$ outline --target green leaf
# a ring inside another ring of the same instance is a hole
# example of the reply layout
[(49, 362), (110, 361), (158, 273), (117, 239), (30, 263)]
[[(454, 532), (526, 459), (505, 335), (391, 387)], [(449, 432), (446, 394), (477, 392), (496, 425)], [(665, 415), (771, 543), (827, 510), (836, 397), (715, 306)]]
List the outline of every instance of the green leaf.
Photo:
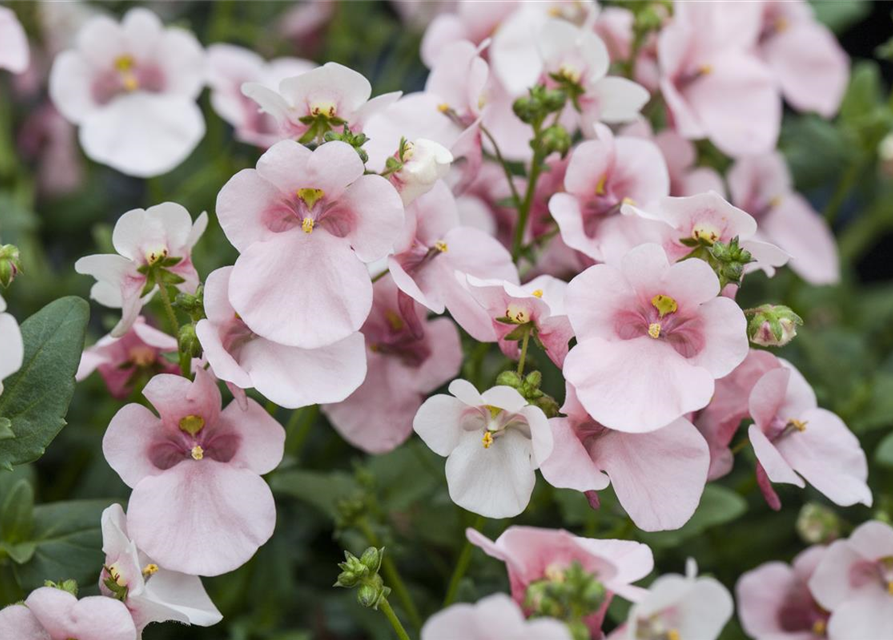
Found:
[(74, 377), (83, 349), (86, 327), (89, 317), (89, 307), (85, 301), (76, 297), (65, 297), (51, 303), (21, 324), (24, 346), (24, 360), (20, 370), (4, 382), (5, 389), (0, 398), (0, 416), (9, 420), (15, 437), (0, 440), (0, 469), (12, 469), (13, 465), (23, 464), (38, 459), (66, 423), (64, 419), (74, 391)]
[(880, 443), (875, 451), (874, 458), (877, 463), (883, 466), (893, 468), (893, 433), (889, 433)]
[(6, 497), (0, 509), (0, 540), (9, 543), (14, 543), (29, 540), (32, 531), (33, 523), (34, 497), (33, 490), (30, 483), (26, 479), (21, 479), (13, 487)]
[(26, 591), (42, 586), (45, 580), (73, 579), (84, 585), (96, 579), (104, 558), (101, 550), (101, 512), (112, 502), (107, 500), (82, 500), (60, 502), (37, 506), (34, 510), (33, 533), (29, 542), (35, 546), (32, 558), (28, 562), (14, 567), (16, 578), (20, 586)]
[(843, 2), (832, 0), (813, 0), (811, 3), (814, 9), (817, 20), (827, 26), (835, 33), (842, 33), (857, 23), (863, 20), (871, 13), (872, 3), (864, 0)]
[(274, 474), (270, 479), (271, 488), (277, 493), (294, 497), (306, 502), (316, 507), (324, 513), (333, 518), (337, 516), (337, 502), (342, 499), (349, 498), (355, 495), (360, 488), (350, 473), (336, 471), (329, 473), (324, 473), (309, 471), (293, 470)]
[(677, 530), (651, 533), (643, 533), (639, 536), (644, 542), (655, 547), (674, 547), (687, 539), (697, 535), (710, 528), (727, 523), (741, 516), (746, 510), (747, 504), (745, 500), (735, 492), (720, 485), (710, 484), (706, 486), (699, 505), (694, 515), (683, 527)]

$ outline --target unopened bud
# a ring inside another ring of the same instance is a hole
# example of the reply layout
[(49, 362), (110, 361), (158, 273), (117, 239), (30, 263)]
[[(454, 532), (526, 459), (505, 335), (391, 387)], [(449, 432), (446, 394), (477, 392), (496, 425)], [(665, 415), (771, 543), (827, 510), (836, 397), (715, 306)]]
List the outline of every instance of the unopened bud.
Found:
[(374, 547), (370, 547), (365, 550), (360, 559), (361, 563), (368, 568), (369, 572), (374, 574), (378, 572), (384, 556), (384, 548), (378, 549)]
[(546, 154), (559, 153), (562, 158), (566, 156), (572, 144), (571, 138), (566, 129), (561, 124), (554, 124), (546, 129), (542, 135), (542, 144)]
[(384, 586), (380, 576), (375, 576), (375, 579), (364, 584), (358, 589), (357, 596), (357, 601), (361, 606), (369, 608), (378, 609), (380, 604), (390, 593), (390, 588)]
[(0, 247), (0, 283), (5, 288), (9, 286), (12, 282), (21, 272), (22, 268), (19, 249), (13, 245), (4, 245)]
[(762, 346), (781, 347), (790, 342), (797, 335), (797, 327), (803, 324), (802, 319), (788, 307), (781, 305), (772, 305), (766, 304), (747, 312), (747, 315), (751, 316), (748, 324), (748, 334), (751, 341), (755, 344)]
[(402, 150), (402, 159), (397, 161), (400, 165), (391, 175), (390, 179), (398, 190), (405, 206), (407, 206), (420, 196), (430, 191), (437, 181), (445, 177), (449, 172), (453, 157), (448, 149), (436, 142), (424, 139), (416, 139), (415, 141), (406, 143)]
[(514, 371), (503, 371), (496, 377), (496, 385), (507, 386), (518, 389), (522, 386), (522, 378)]
[(796, 529), (801, 538), (808, 544), (828, 544), (840, 537), (840, 519), (834, 511), (822, 505), (810, 502), (803, 506), (800, 511), (796, 523)]
[(201, 284), (194, 295), (184, 292), (179, 292), (174, 301), (175, 307), (184, 311), (196, 322), (205, 317), (203, 303), (203, 287)]
[(47, 580), (43, 583), (45, 587), (55, 588), (66, 592), (76, 597), (78, 594), (78, 585), (76, 581), (72, 579), (68, 579), (57, 582)]
[(187, 355), (191, 358), (195, 358), (200, 356), (202, 352), (202, 348), (196, 333), (195, 325), (190, 323), (180, 327), (178, 334), (178, 349), (181, 354)]

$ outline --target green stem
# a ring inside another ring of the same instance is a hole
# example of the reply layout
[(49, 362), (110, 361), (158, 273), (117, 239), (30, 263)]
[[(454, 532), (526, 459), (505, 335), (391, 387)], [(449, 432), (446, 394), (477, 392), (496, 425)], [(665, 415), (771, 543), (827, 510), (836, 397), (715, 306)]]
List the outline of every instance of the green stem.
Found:
[[(418, 610), (390, 555), (385, 554), (382, 563), (382, 570), (387, 584), (398, 597), (412, 624), (417, 630), (421, 628), (422, 621)], [(365, 537), (370, 545), (380, 549), (383, 545), (366, 519), (360, 519), (356, 524)]]
[(517, 372), (519, 376), (523, 376), (524, 367), (526, 359), (530, 335), (531, 332), (529, 326), (525, 332), (522, 341), (521, 350), (519, 359)]
[[(461, 580), (464, 576), (469, 566), (473, 550), (473, 545), (467, 538), (461, 551), (453, 573), (451, 577), (443, 605), (444, 608), (452, 604), (456, 598)], [(479, 529), (484, 525), (485, 517), (478, 515), (472, 526), (475, 529)]]
[(744, 438), (735, 445), (731, 450), (732, 455), (736, 455), (744, 449), (747, 445), (749, 441), (747, 438)]
[(159, 293), (163, 303), (167, 316), (169, 322), (173, 330), (173, 335), (177, 338), (180, 326), (173, 308), (170, 296), (167, 290), (167, 286), (163, 283), (159, 283)]
[(496, 158), (502, 167), (506, 176), (516, 209), (520, 207), (521, 199), (514, 182), (514, 177), (507, 162), (505, 160), (496, 141), (490, 132), (481, 123), (480, 129), (490, 142), (493, 147)]
[(520, 256), (524, 237), (538, 179), (542, 169), (543, 156), (541, 140), (541, 122), (536, 122), (534, 126), (534, 153), (528, 178), (526, 191), (523, 203), (518, 210), (519, 214), (512, 245), (512, 259), (517, 263)]
[(401, 640), (410, 640), (410, 637), (402, 625), (386, 598), (383, 598), (379, 604), (379, 609), (385, 614), (392, 626), (397, 636)]
[(378, 274), (372, 278), (372, 282), (373, 284), (389, 274), (389, 269), (385, 269), (384, 271)]
[(823, 215), (825, 219), (829, 224), (833, 224), (843, 203), (859, 177), (859, 173), (861, 166), (861, 162), (855, 162), (851, 164), (842, 177), (835, 190), (823, 211)]

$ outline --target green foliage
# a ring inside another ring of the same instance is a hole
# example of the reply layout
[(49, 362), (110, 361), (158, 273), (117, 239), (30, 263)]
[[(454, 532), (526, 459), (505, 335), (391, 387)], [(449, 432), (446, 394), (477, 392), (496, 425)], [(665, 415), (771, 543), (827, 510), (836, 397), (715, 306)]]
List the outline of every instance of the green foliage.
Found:
[(711, 528), (727, 524), (742, 516), (747, 509), (747, 502), (735, 492), (718, 484), (710, 484), (706, 486), (698, 508), (690, 520), (678, 530), (640, 534), (640, 539), (655, 548), (675, 547)]

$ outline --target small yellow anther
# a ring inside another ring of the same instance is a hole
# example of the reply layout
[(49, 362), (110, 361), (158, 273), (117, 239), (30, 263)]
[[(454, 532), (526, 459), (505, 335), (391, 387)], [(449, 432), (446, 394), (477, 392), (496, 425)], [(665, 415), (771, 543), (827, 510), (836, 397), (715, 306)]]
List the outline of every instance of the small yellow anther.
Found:
[(596, 195), (600, 196), (605, 194), (605, 190), (607, 177), (607, 174), (603, 174), (597, 183), (595, 191)]
[(486, 450), (493, 444), (494, 439), (490, 431), (486, 431), (484, 435), (482, 440), (483, 446)]
[(677, 311), (678, 309), (678, 304), (672, 297), (660, 294), (656, 294), (651, 300), (651, 305), (658, 311), (660, 319)]
[(649, 336), (655, 339), (659, 338), (661, 330), (661, 325), (658, 323), (653, 323), (649, 325), (648, 332)]
[(146, 254), (146, 260), (148, 265), (151, 266), (164, 259), (168, 256), (168, 250), (165, 246), (164, 248), (150, 250)]
[(139, 87), (139, 83), (138, 79), (132, 73), (127, 73), (122, 75), (122, 84), (125, 91), (130, 92), (136, 91)]
[(142, 570), (142, 574), (144, 578), (148, 578), (157, 573), (159, 569), (158, 565), (153, 563), (148, 563)]
[(712, 65), (708, 64), (704, 64), (698, 67), (698, 73), (701, 75), (706, 75), (711, 74), (713, 70)]
[(434, 243), (434, 247), (439, 251), (445, 254), (448, 250), (448, 246), (446, 242), (439, 240)]
[(122, 73), (130, 71), (133, 67), (135, 62), (133, 57), (129, 55), (121, 55), (115, 59), (114, 64), (116, 69)]
[(666, 636), (667, 640), (681, 640), (681, 635), (677, 629), (671, 629), (666, 632)]
[(315, 224), (314, 220), (308, 216), (303, 219), (301, 226), (303, 233), (309, 234), (313, 231)]
[(506, 308), (505, 316), (509, 318), (514, 322), (518, 324), (527, 324), (530, 320), (530, 313), (526, 308), (515, 304), (511, 304)]
[(893, 581), (889, 581), (887, 584), (887, 590), (889, 595), (893, 596)]
[(533, 296), (537, 298), (542, 298), (544, 293), (542, 289), (537, 289), (532, 292)]
[(393, 331), (400, 331), (405, 328), (405, 323), (399, 314), (390, 309), (385, 312), (385, 317), (389, 325)]
[(324, 197), (325, 193), (323, 190), (314, 188), (302, 188), (297, 190), (296, 195), (306, 204), (307, 208), (312, 210), (316, 203)]
[(446, 103), (442, 103), (437, 106), (437, 110), (442, 113), (446, 113), (450, 110), (450, 106)]
[(129, 361), (139, 368), (147, 367), (155, 362), (156, 356), (155, 352), (151, 347), (144, 345), (132, 347), (129, 352)]
[(782, 32), (788, 29), (789, 25), (788, 20), (784, 17), (779, 17), (775, 20), (774, 27), (777, 32)]
[(774, 208), (778, 207), (781, 203), (784, 197), (780, 195), (776, 195), (770, 199), (768, 203), (770, 208)]
[(195, 445), (191, 451), (191, 455), (194, 460), (202, 460), (204, 456), (204, 452), (201, 446)]
[(794, 418), (790, 418), (787, 423), (789, 425), (801, 432), (805, 432), (807, 425), (807, 421), (802, 421)]
[(692, 231), (692, 237), (697, 240), (702, 240), (708, 244), (713, 245), (720, 237), (720, 233), (715, 227), (705, 224), (697, 224)]
[(479, 97), (477, 103), (478, 109), (483, 109), (484, 107), (487, 103), (487, 97), (486, 95), (482, 93)]
[(622, 200), (622, 204), (633, 206), (635, 206), (636, 202), (635, 200), (629, 197), (624, 197)]
[(824, 636), (826, 632), (826, 621), (822, 619), (818, 619), (813, 623), (812, 627), (812, 631), (813, 635), (818, 636)]
[(179, 428), (193, 437), (202, 430), (205, 425), (205, 421), (201, 416), (195, 415), (189, 415), (182, 418), (179, 422)]

